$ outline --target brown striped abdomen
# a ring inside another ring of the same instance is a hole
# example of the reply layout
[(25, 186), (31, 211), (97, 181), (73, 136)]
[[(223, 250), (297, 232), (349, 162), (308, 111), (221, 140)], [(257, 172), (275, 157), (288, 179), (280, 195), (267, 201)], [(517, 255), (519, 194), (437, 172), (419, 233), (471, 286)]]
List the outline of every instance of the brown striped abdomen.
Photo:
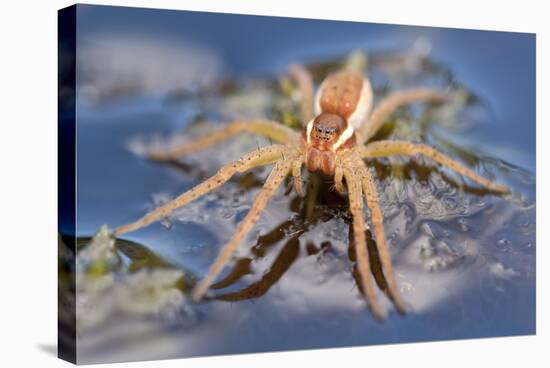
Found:
[(355, 110), (359, 102), (363, 85), (363, 77), (359, 74), (351, 71), (346, 70), (330, 75), (322, 84), (318, 101), (321, 112), (326, 112), (336, 114), (348, 119)]

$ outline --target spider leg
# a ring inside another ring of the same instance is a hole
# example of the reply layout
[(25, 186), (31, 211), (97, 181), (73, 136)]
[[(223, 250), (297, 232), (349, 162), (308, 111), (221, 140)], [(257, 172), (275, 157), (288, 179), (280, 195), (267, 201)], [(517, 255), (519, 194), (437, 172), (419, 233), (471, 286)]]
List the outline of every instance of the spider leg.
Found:
[(301, 171), (303, 163), (303, 159), (299, 158), (298, 158), (293, 161), (292, 166), (292, 172), (294, 187), (296, 191), (300, 196), (304, 197), (305, 193), (303, 187), (303, 182), (301, 174)]
[(380, 319), (384, 319), (384, 313), (377, 301), (371, 277), (371, 273), (365, 233), (365, 222), (363, 210), (363, 202), (361, 186), (353, 169), (346, 166), (343, 170), (346, 179), (351, 212), (353, 219), (353, 227), (355, 243), (355, 248), (357, 261), (357, 265), (363, 288), (367, 301), (370, 306), (373, 313), (376, 318)]
[(244, 156), (239, 160), (235, 162), (222, 167), (217, 173), (208, 179), (182, 194), (171, 201), (153, 210), (137, 221), (121, 226), (115, 229), (113, 235), (117, 236), (132, 231), (142, 228), (164, 217), (174, 210), (185, 205), (222, 185), (226, 182), (236, 173), (241, 173), (255, 167), (272, 163), (281, 159), (286, 151), (288, 150), (286, 146), (280, 145), (271, 145), (249, 153)]
[(275, 192), (292, 167), (292, 160), (280, 160), (275, 165), (271, 173), (267, 179), (261, 191), (255, 199), (250, 210), (245, 217), (240, 223), (236, 232), (232, 237), (229, 242), (221, 251), (205, 276), (198, 284), (193, 291), (192, 296), (193, 300), (198, 301), (203, 297), (207, 290), (222, 270), (225, 265), (244, 237), (251, 229), (258, 219), (260, 215), (265, 208), (268, 200)]
[(313, 117), (313, 102), (314, 90), (312, 77), (309, 71), (306, 70), (301, 64), (295, 64), (289, 67), (288, 73), (291, 78), (295, 81), (297, 85), (301, 95), (301, 112), (302, 124), (305, 126)]
[(398, 311), (403, 314), (406, 313), (406, 307), (398, 288), (394, 273), (391, 259), (386, 240), (383, 224), (383, 217), (379, 202), (376, 186), (371, 174), (363, 161), (357, 158), (357, 165), (360, 175), (364, 193), (367, 200), (367, 204), (370, 210), (370, 215), (381, 264), (388, 282), (388, 291), (391, 298)]
[(396, 92), (385, 98), (378, 104), (370, 115), (364, 121), (358, 131), (358, 133), (361, 138), (361, 143), (366, 143), (376, 134), (392, 113), (400, 107), (409, 104), (417, 102), (442, 102), (448, 97), (445, 92), (423, 88), (409, 90), (400, 92)]
[(334, 181), (336, 190), (340, 193), (345, 193), (346, 191), (345, 187), (343, 183), (344, 171), (340, 166), (336, 166), (335, 170)]
[(506, 186), (494, 183), (478, 174), (449, 157), (433, 148), (423, 144), (417, 144), (405, 141), (391, 140), (385, 140), (371, 143), (363, 147), (358, 148), (360, 153), (363, 158), (370, 158), (397, 155), (404, 155), (413, 156), (417, 154), (421, 154), (437, 162), (470, 179), (476, 183), (492, 191), (500, 193), (508, 193), (509, 189)]
[(222, 128), (196, 140), (172, 147), (166, 150), (158, 149), (151, 150), (148, 155), (150, 159), (161, 161), (169, 161), (193, 152), (204, 149), (221, 141), (227, 139), (240, 133), (249, 133), (258, 134), (280, 143), (288, 143), (297, 136), (297, 133), (291, 129), (275, 121), (236, 121), (226, 125)]

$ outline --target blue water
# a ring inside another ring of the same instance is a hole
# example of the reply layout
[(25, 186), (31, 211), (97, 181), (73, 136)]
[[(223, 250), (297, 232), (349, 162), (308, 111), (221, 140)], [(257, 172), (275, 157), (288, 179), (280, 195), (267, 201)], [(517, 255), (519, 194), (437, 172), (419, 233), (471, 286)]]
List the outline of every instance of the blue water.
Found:
[(134, 8), (81, 6), (78, 27), (80, 39), (84, 40), (111, 34), (119, 34), (150, 38), (177, 47), (183, 40), (192, 40), (215, 50), (223, 60), (225, 76), (235, 76), (257, 74), (278, 74), (284, 71), (290, 62), (306, 62), (344, 54), (356, 48), (378, 51), (392, 51), (409, 49), (419, 37), (425, 37), (431, 41), (431, 57), (449, 67), (456, 78), (485, 98), (491, 106), (494, 116), (480, 127), (498, 143), (518, 149), (525, 157), (500, 157), (507, 161), (513, 162), (531, 170), (535, 170), (535, 34), (449, 29), (441, 28), (359, 23), (300, 19), (191, 12), (180, 12)]
[[(431, 213), (419, 214), (415, 225), (429, 224), (435, 238), (463, 251), (464, 260), (444, 271), (425, 271), (415, 259), (416, 227), (407, 228), (407, 236), (398, 237), (394, 259), (400, 282), (411, 287), (404, 295), (418, 311), (403, 317), (392, 312), (382, 324), (373, 319), (354, 288), (346, 255), (345, 236), (334, 239), (335, 251), (317, 262), (303, 250), (307, 241), (317, 242), (325, 230), (314, 227), (301, 238), (299, 256), (282, 278), (263, 296), (254, 300), (231, 303), (215, 301), (193, 306), (199, 316), (191, 328), (172, 326), (150, 335), (156, 340), (161, 334), (166, 342), (158, 351), (142, 348), (150, 342), (127, 342), (129, 336), (114, 337), (95, 330), (78, 354), (88, 362), (267, 351), (526, 334), (535, 333), (535, 222), (535, 35), (527, 34), (252, 16), (78, 5), (78, 46), (83, 52), (111, 40), (146, 40), (145, 46), (158, 45), (182, 52), (176, 56), (201, 61), (188, 45), (200, 45), (205, 54), (217, 57), (214, 76), (230, 81), (249, 78), (272, 79), (281, 74), (291, 62), (315, 63), (340, 58), (356, 48), (381, 55), (411, 49), (417, 40), (427, 40), (431, 46), (428, 59), (446, 67), (452, 74), (451, 84), (457, 83), (481, 98), (483, 114), (470, 115), (467, 129), (433, 128), (448, 139), (488, 158), (484, 163), (490, 172), (513, 189), (524, 201), (451, 192), (450, 198), (480, 210), (437, 218)], [(138, 84), (129, 92), (105, 81), (96, 85), (102, 101), (89, 101), (84, 90), (78, 104), (77, 148), (77, 235), (92, 236), (103, 223), (112, 227), (135, 220), (151, 208), (154, 192), (175, 196), (198, 181), (169, 167), (144, 160), (126, 149), (130, 139), (180, 131), (205, 110), (198, 97), (179, 105), (166, 103), (165, 92), (178, 87), (160, 70), (152, 82)], [(210, 217), (206, 221), (180, 220), (169, 231), (158, 224), (126, 236), (199, 277), (207, 268), (253, 197), (230, 183), (220, 200), (236, 195), (242, 199), (231, 218), (220, 220), (220, 232), (214, 232), (219, 213), (215, 199), (192, 208)], [(179, 60), (165, 60), (161, 54), (130, 48), (122, 51), (133, 68), (159, 66), (170, 73)], [(85, 62), (96, 70), (92, 73), (85, 67), (80, 70), (81, 85), (102, 79), (102, 70), (121, 74), (125, 63), (112, 62), (94, 53), (95, 57)], [(264, 234), (293, 213), (287, 207), (292, 195), (276, 197), (257, 233)], [(264, 259), (255, 259), (256, 273), (238, 283), (242, 288), (259, 278), (282, 249), (277, 243)], [(388, 234), (401, 228), (399, 203), (383, 200)], [(343, 229), (343, 222), (335, 218), (322, 226)], [(464, 221), (473, 231), (465, 234), (456, 229)], [(440, 299), (430, 299), (430, 289), (435, 296), (439, 289), (448, 289)], [(127, 78), (130, 84), (145, 76), (139, 72)], [(198, 86), (192, 82), (180, 87), (194, 92)], [(209, 153), (225, 158), (225, 153), (214, 150)], [(105, 343), (90, 343), (98, 335)], [(403, 202), (418, 207), (414, 198)], [(476, 223), (492, 230), (476, 229)], [(206, 170), (216, 171), (212, 163)], [(133, 61), (144, 57), (143, 64)], [(497, 272), (501, 264), (506, 272)]]

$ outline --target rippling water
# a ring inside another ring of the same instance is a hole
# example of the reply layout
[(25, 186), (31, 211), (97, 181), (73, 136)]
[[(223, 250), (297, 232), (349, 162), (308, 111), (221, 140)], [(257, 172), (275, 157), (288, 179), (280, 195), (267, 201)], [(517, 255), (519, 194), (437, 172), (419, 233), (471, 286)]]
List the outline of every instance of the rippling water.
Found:
[[(101, 226), (113, 227), (135, 220), (153, 207), (170, 199), (214, 173), (218, 167), (269, 141), (245, 135), (168, 165), (150, 162), (139, 156), (146, 146), (199, 136), (236, 117), (269, 117), (295, 125), (297, 108), (291, 86), (278, 77), (279, 66), (265, 70), (256, 64), (226, 75), (220, 65), (235, 57), (220, 46), (221, 57), (201, 47), (194, 63), (185, 65), (192, 70), (200, 57), (220, 59), (207, 65), (210, 77), (193, 80), (193, 72), (173, 86), (170, 79), (155, 79), (152, 67), (146, 83), (109, 83), (109, 79), (99, 78), (105, 65), (116, 70), (117, 62), (83, 70), (85, 88), (81, 92), (78, 126), (78, 204), (77, 329), (79, 362), (98, 362), (421, 341), (526, 334), (535, 333), (535, 205), (534, 142), (534, 102), (528, 101), (535, 84), (509, 108), (504, 101), (514, 87), (515, 78), (500, 92), (490, 95), (491, 86), (478, 86), (474, 73), (458, 59), (441, 58), (441, 44), (451, 50), (455, 39), (458, 51), (472, 38), (470, 31), (426, 31), (431, 37), (418, 37), (419, 28), (411, 28), (416, 40), (403, 48), (398, 26), (374, 26), (372, 32), (380, 36), (374, 43), (367, 33), (353, 35), (341, 48), (330, 47), (325, 56), (313, 46), (304, 58), (317, 81), (344, 61), (351, 50), (364, 42), (369, 59), (369, 73), (377, 99), (394, 90), (419, 85), (448, 89), (454, 98), (445, 105), (416, 105), (398, 112), (374, 139), (395, 138), (426, 142), (512, 189), (512, 195), (494, 196), (447, 170), (441, 170), (428, 160), (396, 158), (368, 162), (376, 172), (387, 234), (397, 279), (410, 311), (405, 317), (396, 313), (381, 291), (378, 296), (389, 316), (382, 323), (373, 318), (359, 292), (353, 270), (354, 258), (349, 236), (351, 219), (346, 200), (333, 191), (331, 179), (318, 175), (308, 175), (308, 195), (302, 200), (288, 186), (277, 193), (204, 302), (192, 304), (187, 297), (197, 279), (201, 278), (246, 213), (268, 172), (264, 168), (236, 177), (223, 187), (178, 210), (163, 221), (114, 241)], [(90, 21), (107, 11), (89, 7), (83, 25), (92, 56), (99, 38)], [(518, 109), (526, 118), (518, 128), (508, 114)], [(526, 41), (512, 33), (508, 35), (520, 51)], [(285, 64), (289, 54), (272, 52), (270, 56)], [(487, 75), (505, 78), (503, 65)], [(498, 57), (500, 48), (488, 45), (487, 54)], [(531, 67), (530, 63), (518, 57), (509, 63)], [(486, 54), (476, 65), (489, 68)], [(373, 239), (367, 231), (370, 251), (374, 249)], [(107, 25), (119, 10), (110, 10)], [(218, 18), (231, 24), (233, 16)], [(320, 31), (329, 32), (333, 26), (319, 27)], [(139, 72), (127, 78), (139, 80)]]

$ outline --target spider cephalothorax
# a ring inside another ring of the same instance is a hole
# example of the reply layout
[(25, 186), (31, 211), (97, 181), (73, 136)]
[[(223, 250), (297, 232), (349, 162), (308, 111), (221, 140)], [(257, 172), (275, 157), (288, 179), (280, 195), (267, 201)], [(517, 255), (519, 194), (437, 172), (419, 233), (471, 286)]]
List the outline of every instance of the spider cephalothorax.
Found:
[(321, 169), (325, 175), (333, 175), (335, 170), (336, 151), (340, 149), (350, 148), (354, 146), (356, 141), (353, 127), (341, 116), (336, 114), (323, 112), (310, 121), (305, 127), (303, 137), (303, 144), (306, 148), (306, 165), (309, 171), (314, 172)]
[(239, 121), (230, 123), (220, 130), (195, 141), (165, 150), (150, 151), (149, 157), (156, 160), (172, 160), (184, 155), (207, 147), (242, 132), (246, 132), (263, 135), (278, 143), (250, 152), (237, 161), (224, 166), (213, 176), (169, 202), (153, 210), (137, 221), (118, 227), (113, 234), (118, 235), (141, 228), (161, 219), (174, 210), (221, 186), (235, 174), (244, 172), (255, 167), (273, 164), (273, 168), (262, 189), (255, 199), (249, 212), (241, 222), (233, 236), (222, 250), (205, 276), (193, 291), (193, 299), (198, 300), (202, 298), (246, 235), (252, 228), (267, 205), (268, 200), (276, 191), (287, 175), (293, 175), (295, 191), (303, 195), (303, 188), (301, 172), (304, 165), (310, 171), (322, 170), (326, 175), (334, 175), (335, 188), (342, 193), (347, 192), (350, 209), (353, 219), (353, 234), (358, 269), (364, 295), (375, 316), (382, 318), (384, 313), (376, 298), (366, 244), (364, 204), (365, 199), (370, 212), (370, 219), (380, 262), (387, 282), (387, 294), (398, 310), (404, 314), (406, 308), (396, 281), (383, 227), (383, 215), (379, 204), (375, 181), (364, 160), (387, 156), (402, 155), (412, 156), (421, 154), (444, 166), (449, 168), (492, 191), (502, 193), (507, 192), (507, 187), (495, 184), (442, 153), (428, 146), (404, 141), (386, 140), (368, 143), (391, 113), (401, 106), (416, 102), (443, 102), (447, 96), (443, 92), (420, 88), (395, 93), (383, 99), (371, 113), (372, 93), (369, 81), (359, 73), (345, 69), (328, 76), (321, 85), (314, 101), (312, 78), (302, 66), (295, 66), (290, 69), (290, 76), (296, 81), (302, 97), (301, 109), (304, 126), (302, 134), (273, 121)]

